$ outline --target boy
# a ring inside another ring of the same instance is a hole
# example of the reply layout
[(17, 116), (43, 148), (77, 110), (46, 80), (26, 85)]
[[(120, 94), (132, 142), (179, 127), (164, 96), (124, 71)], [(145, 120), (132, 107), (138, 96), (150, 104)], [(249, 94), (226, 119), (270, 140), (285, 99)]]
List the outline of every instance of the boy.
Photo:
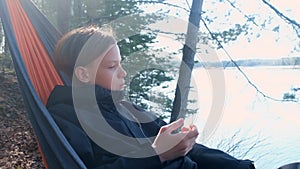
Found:
[[(194, 142), (199, 134), (196, 126), (182, 127), (184, 119), (180, 119), (170, 124), (166, 124), (164, 121), (145, 111), (133, 104), (124, 100), (122, 96), (125, 83), (126, 72), (122, 67), (121, 63), (121, 58), (118, 46), (112, 34), (104, 31), (96, 27), (86, 27), (73, 30), (65, 35), (57, 44), (54, 57), (54, 63), (58, 70), (63, 71), (68, 77), (72, 79), (72, 86), (56, 86), (48, 99), (47, 108), (66, 137), (75, 150), (87, 166), (89, 168), (134, 169), (158, 169), (160, 168), (169, 169), (254, 169), (254, 166), (250, 160), (239, 160), (221, 151), (208, 148)], [(173, 132), (180, 128), (180, 132)]]

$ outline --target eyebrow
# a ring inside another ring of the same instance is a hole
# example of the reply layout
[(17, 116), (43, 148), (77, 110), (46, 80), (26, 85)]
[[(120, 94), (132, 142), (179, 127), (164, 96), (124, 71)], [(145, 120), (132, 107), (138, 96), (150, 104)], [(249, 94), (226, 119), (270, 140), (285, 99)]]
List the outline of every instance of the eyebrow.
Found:
[(109, 60), (111, 61), (106, 61), (104, 64), (108, 65), (113, 64), (119, 63), (119, 61), (115, 60)]
[(113, 60), (112, 61), (108, 61), (108, 63), (119, 63), (119, 61)]

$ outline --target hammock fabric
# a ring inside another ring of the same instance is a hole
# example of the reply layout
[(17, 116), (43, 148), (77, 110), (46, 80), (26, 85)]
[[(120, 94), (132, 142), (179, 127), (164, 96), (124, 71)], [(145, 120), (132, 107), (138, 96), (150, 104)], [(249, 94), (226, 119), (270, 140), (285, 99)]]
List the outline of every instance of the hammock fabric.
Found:
[(30, 0), (0, 0), (0, 16), (6, 38), (8, 42), (18, 80), (23, 96), (26, 109), (33, 128), (37, 137), (39, 146), (46, 168), (54, 169), (65, 168), (69, 169), (86, 168), (86, 167), (64, 136), (45, 107), (45, 104), (50, 93), (56, 84), (64, 84), (64, 82), (59, 74), (55, 69), (52, 62), (52, 58), (55, 45), (61, 35), (54, 27)]

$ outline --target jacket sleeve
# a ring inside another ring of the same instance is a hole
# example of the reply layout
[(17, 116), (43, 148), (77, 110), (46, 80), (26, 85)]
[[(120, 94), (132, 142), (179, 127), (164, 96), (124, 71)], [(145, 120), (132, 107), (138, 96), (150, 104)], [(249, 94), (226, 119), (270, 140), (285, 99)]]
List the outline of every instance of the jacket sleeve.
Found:
[(219, 168), (226, 169), (255, 169), (255, 167), (252, 161), (248, 160), (243, 160), (237, 159), (230, 155), (220, 150), (209, 148), (204, 146), (200, 144), (195, 144), (193, 148), (189, 153), (188, 156), (194, 161), (198, 163), (199, 169), (221, 169)]
[[(123, 133), (123, 137), (115, 133), (108, 132), (101, 127), (93, 127), (93, 124), (88, 132), (94, 141), (99, 143), (98, 149), (94, 149), (95, 158), (101, 160), (95, 163), (96, 169), (143, 169), (159, 169), (163, 168), (160, 160), (154, 149), (152, 148), (150, 140), (142, 139), (144, 141), (137, 141), (136, 138), (130, 137), (129, 134), (133, 130), (127, 130), (127, 128), (122, 122), (115, 120), (111, 120), (105, 119), (113, 126), (118, 128), (115, 128), (120, 134)], [(92, 122), (92, 119), (89, 119), (88, 122)], [(85, 126), (88, 127), (88, 124)], [(141, 158), (139, 157), (144, 156)]]
[[(49, 109), (52, 111), (52, 115), (57, 124), (62, 131), (64, 135), (76, 152), (88, 168), (101, 169), (146, 169), (161, 169), (162, 165), (159, 158), (155, 153), (151, 146), (148, 145), (140, 148), (140, 151), (153, 151), (153, 156), (144, 158), (131, 158), (119, 156), (115, 155), (104, 150), (101, 147), (97, 146), (78, 125), (77, 122), (72, 120), (73, 116), (69, 114), (66, 120), (65, 113), (61, 114), (54, 110)], [(130, 143), (126, 143), (121, 140), (110, 138), (109, 133), (100, 133), (104, 137), (111, 140), (112, 144), (116, 145), (127, 144), (130, 146)], [(70, 110), (65, 109), (67, 113)], [(99, 147), (95, 149), (95, 146)]]

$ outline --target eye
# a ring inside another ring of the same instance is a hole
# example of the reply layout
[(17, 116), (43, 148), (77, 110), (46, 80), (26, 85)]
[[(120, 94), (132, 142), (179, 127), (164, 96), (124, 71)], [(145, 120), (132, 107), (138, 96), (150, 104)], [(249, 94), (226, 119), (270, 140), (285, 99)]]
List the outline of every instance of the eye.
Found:
[(118, 66), (114, 65), (112, 65), (107, 68), (111, 69), (114, 69)]

